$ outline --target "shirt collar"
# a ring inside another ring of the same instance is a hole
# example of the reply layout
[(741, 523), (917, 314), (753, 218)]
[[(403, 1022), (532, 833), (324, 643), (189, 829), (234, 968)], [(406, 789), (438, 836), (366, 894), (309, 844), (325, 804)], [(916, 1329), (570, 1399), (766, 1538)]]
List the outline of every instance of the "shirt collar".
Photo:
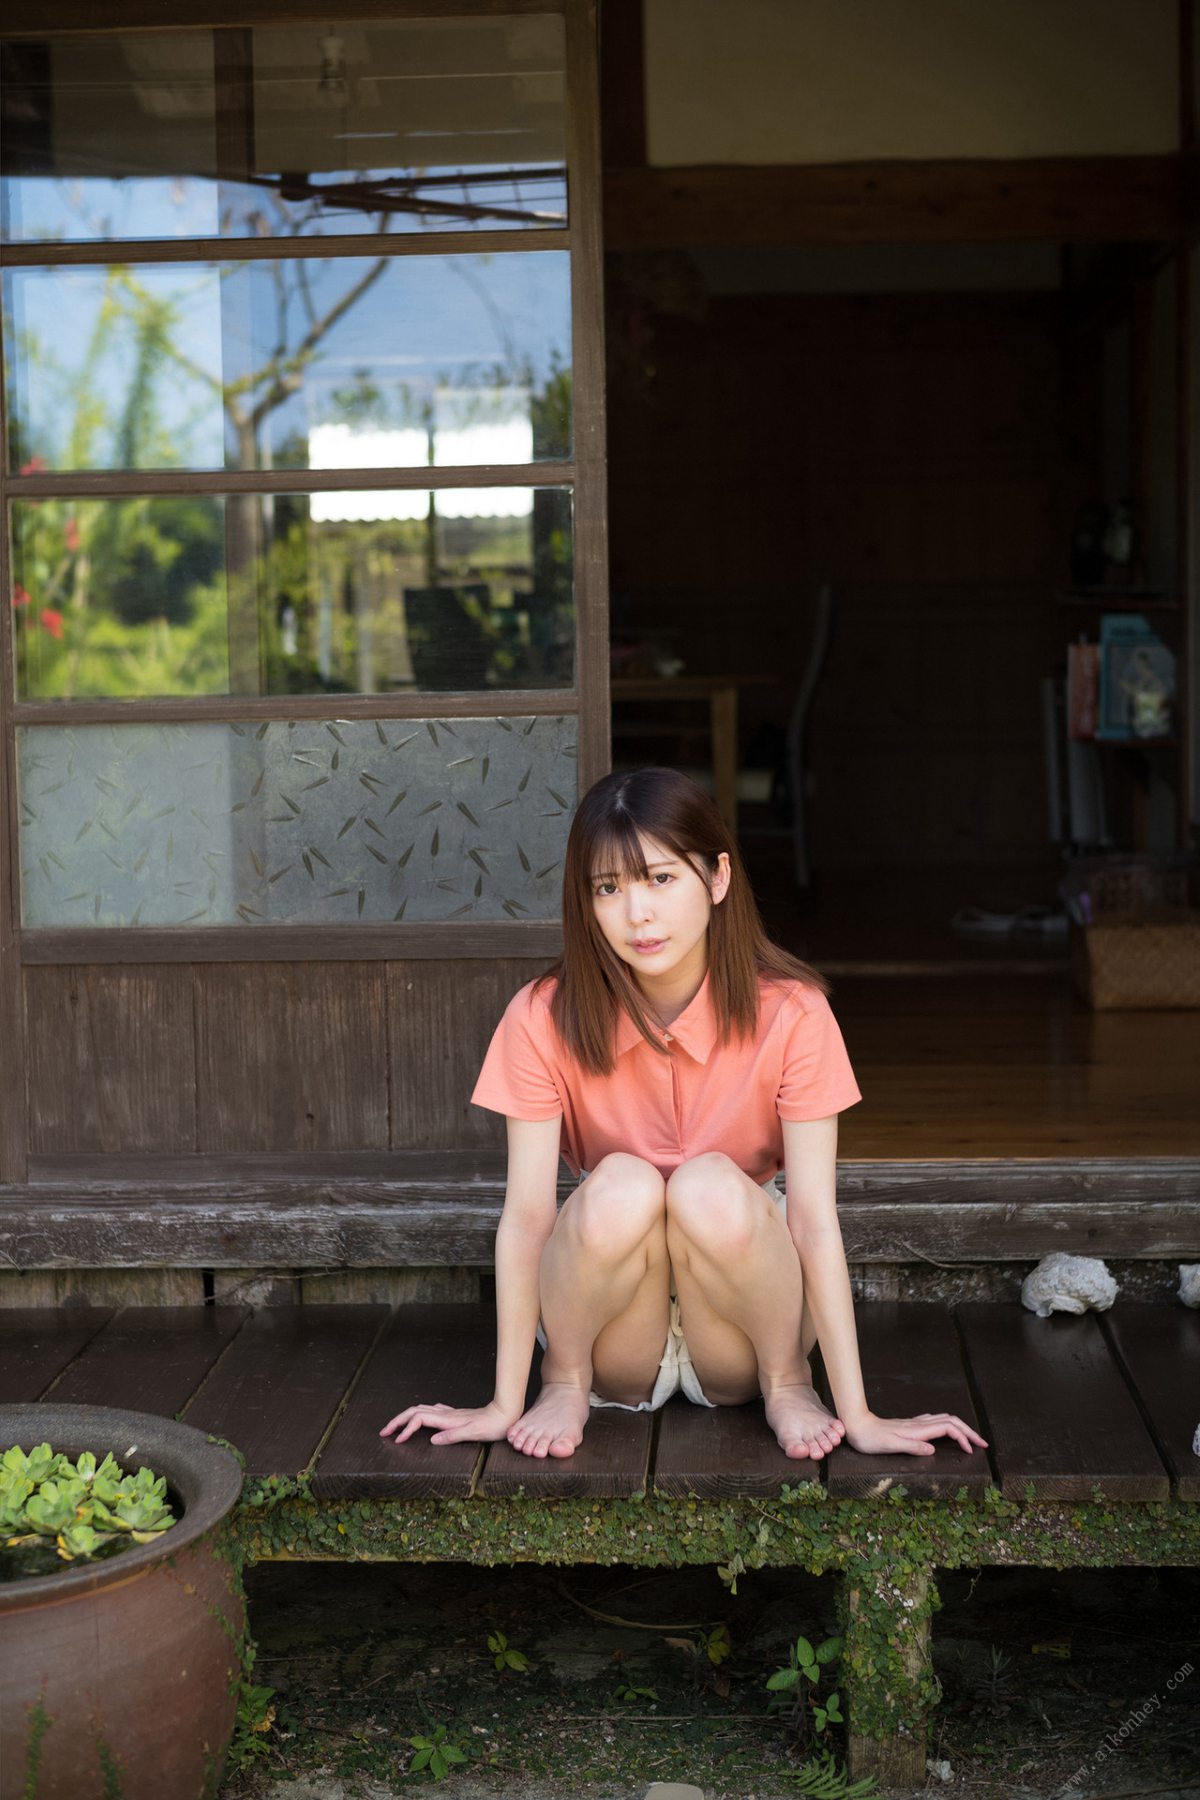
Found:
[[(698, 1063), (706, 1063), (716, 1041), (717, 1027), (711, 996), (709, 976), (707, 971), (702, 986), (665, 1034), (652, 1024), (650, 1029), (661, 1041), (668, 1036), (677, 1043)], [(618, 1014), (616, 1044), (616, 1053), (618, 1057), (645, 1040), (631, 1017), (623, 1010)]]

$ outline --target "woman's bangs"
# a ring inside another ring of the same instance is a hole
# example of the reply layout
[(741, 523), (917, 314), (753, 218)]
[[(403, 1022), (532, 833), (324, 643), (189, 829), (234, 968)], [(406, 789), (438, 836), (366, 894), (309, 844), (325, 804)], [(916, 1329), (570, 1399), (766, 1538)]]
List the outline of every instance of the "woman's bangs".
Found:
[(639, 834), (633, 820), (626, 815), (607, 820), (603, 831), (598, 833), (590, 855), (589, 879), (593, 882), (602, 878), (615, 877), (619, 880), (634, 879), (645, 882), (649, 875)]

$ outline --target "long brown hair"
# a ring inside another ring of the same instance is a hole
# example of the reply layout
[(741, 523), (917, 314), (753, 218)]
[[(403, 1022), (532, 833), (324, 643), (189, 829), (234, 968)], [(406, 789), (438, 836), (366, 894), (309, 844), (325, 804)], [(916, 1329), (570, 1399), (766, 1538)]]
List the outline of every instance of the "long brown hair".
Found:
[(723, 901), (712, 908), (708, 931), (708, 975), (720, 1042), (753, 1035), (757, 1025), (760, 975), (802, 982), (827, 995), (831, 984), (817, 970), (783, 950), (767, 937), (736, 842), (711, 797), (689, 778), (671, 769), (654, 767), (602, 777), (584, 795), (570, 828), (563, 873), (563, 955), (534, 985), (556, 980), (550, 1015), (565, 1050), (594, 1074), (608, 1074), (615, 1065), (615, 1025), (624, 1011), (656, 1050), (664, 1048), (651, 1031), (637, 979), (603, 936), (593, 910), (594, 876), (598, 869), (614, 870), (642, 881), (649, 879), (640, 838), (651, 838), (688, 864), (710, 888), (721, 852), (729, 856), (731, 879)]

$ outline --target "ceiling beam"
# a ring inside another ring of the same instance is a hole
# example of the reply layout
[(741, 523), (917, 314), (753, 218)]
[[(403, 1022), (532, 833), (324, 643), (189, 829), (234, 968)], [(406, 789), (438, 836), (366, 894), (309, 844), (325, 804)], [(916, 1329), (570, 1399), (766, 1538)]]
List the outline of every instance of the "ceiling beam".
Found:
[(1179, 156), (1134, 156), (867, 162), (841, 165), (719, 166), (608, 169), (604, 176), (605, 242), (608, 249), (796, 246), (811, 244), (988, 242), (1000, 241), (1129, 242), (1178, 238), (1191, 227)]

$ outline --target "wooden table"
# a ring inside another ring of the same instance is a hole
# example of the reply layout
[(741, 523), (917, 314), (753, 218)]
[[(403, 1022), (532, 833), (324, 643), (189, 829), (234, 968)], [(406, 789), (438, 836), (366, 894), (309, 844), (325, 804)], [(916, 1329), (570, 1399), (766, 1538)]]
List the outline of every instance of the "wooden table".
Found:
[(685, 675), (672, 677), (613, 677), (610, 688), (612, 701), (643, 701), (677, 705), (681, 702), (707, 701), (710, 709), (710, 738), (715, 797), (719, 810), (732, 833), (737, 830), (737, 716), (739, 688), (754, 685), (772, 685), (775, 677), (763, 675)]

